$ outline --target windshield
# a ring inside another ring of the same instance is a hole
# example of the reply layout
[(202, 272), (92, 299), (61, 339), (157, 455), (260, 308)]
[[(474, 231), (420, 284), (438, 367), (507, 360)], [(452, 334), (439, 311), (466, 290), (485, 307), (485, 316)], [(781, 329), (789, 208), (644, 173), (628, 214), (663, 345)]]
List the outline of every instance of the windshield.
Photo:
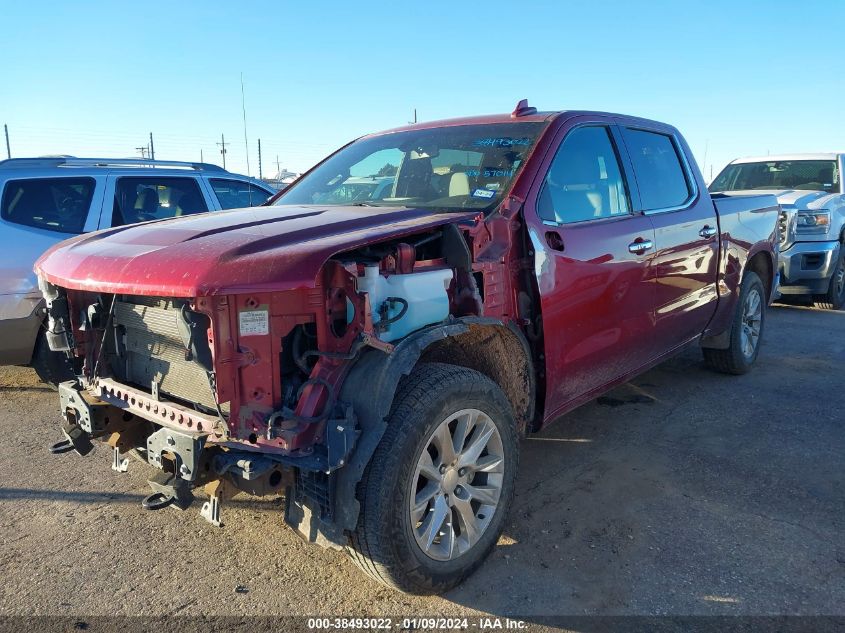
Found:
[(793, 160), (791, 161), (771, 161), (735, 164), (728, 165), (717, 177), (709, 187), (710, 192), (717, 192), (760, 189), (784, 189), (824, 191), (828, 193), (840, 193), (840, 173), (836, 160)]
[(546, 123), (515, 122), (514, 123), (470, 125), (414, 130), (385, 134), (361, 139), (342, 149), (310, 173), (299, 179), (275, 201), (275, 205), (307, 204), (381, 206), (407, 206), (459, 211), (469, 209), (492, 210), (503, 198)]

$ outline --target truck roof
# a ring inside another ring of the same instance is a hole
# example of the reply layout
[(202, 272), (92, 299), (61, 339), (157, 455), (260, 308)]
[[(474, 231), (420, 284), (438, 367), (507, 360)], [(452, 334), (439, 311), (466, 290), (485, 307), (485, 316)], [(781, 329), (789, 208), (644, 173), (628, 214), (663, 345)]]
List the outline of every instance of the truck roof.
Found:
[(534, 111), (531, 107), (528, 114), (518, 114), (518, 108), (512, 113), (506, 113), (452, 118), (414, 123), (365, 135), (365, 138), (398, 132), (435, 128), (468, 125), (491, 124), (501, 124), (519, 122), (548, 122), (563, 116), (570, 117), (596, 115), (605, 117), (622, 118), (628, 120), (665, 126), (668, 124), (635, 116), (617, 113), (587, 110), (576, 110)]
[(815, 153), (803, 153), (781, 154), (751, 157), (744, 157), (733, 160), (731, 164), (753, 163), (762, 162), (784, 161), (807, 160), (835, 160), (844, 153), (842, 152), (819, 152)]

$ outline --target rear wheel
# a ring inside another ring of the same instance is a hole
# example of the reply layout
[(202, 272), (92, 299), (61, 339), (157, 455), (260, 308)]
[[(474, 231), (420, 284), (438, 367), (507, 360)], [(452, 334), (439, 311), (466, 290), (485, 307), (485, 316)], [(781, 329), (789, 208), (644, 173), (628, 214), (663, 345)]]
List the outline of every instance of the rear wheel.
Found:
[(357, 529), (351, 536), (349, 552), (356, 564), (371, 577), (397, 590), (421, 594), (440, 593), (456, 585), (477, 569), (497, 542), (512, 498), (518, 459), (518, 440), (511, 406), (499, 387), (483, 374), (470, 369), (438, 363), (420, 364), (399, 388), (384, 435), (357, 489), (361, 508)]
[(817, 306), (824, 309), (835, 310), (841, 310), (845, 304), (845, 246), (840, 247), (840, 253), (837, 265), (834, 271), (827, 293), (813, 297)]
[(703, 348), (704, 361), (710, 368), (720, 372), (737, 375), (747, 373), (751, 368), (758, 355), (765, 322), (766, 303), (764, 287), (757, 273), (747, 271), (742, 283), (733, 321), (728, 349), (717, 349)]

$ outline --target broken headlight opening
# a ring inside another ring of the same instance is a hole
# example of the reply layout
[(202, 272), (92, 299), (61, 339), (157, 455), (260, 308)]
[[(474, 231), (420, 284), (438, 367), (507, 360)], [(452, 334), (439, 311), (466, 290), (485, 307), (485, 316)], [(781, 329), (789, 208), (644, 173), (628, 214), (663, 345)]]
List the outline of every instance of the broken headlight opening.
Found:
[(185, 349), (185, 361), (195, 361), (208, 372), (213, 372), (213, 363), (211, 351), (208, 340), (208, 331), (210, 327), (210, 320), (207, 315), (191, 310), (189, 306), (185, 301), (178, 312), (177, 323), (177, 329)]
[(65, 290), (58, 287), (39, 277), (38, 282), (39, 288), (45, 300), (47, 317), (47, 324), (45, 335), (49, 347), (52, 351), (69, 353), (73, 350), (75, 343), (72, 332), (68, 300)]

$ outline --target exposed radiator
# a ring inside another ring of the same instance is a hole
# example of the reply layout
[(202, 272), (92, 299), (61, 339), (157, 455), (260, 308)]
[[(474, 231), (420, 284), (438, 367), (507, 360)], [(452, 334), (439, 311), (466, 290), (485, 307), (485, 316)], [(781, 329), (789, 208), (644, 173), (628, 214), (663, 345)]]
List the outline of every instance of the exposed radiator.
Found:
[(185, 360), (186, 352), (178, 331), (179, 307), (173, 304), (172, 300), (143, 297), (133, 297), (126, 301), (116, 301), (114, 311), (114, 323), (124, 334), (125, 351), (113, 367), (118, 379), (151, 391), (153, 381), (157, 382), (159, 393), (214, 409), (215, 402), (205, 369), (192, 360)]

